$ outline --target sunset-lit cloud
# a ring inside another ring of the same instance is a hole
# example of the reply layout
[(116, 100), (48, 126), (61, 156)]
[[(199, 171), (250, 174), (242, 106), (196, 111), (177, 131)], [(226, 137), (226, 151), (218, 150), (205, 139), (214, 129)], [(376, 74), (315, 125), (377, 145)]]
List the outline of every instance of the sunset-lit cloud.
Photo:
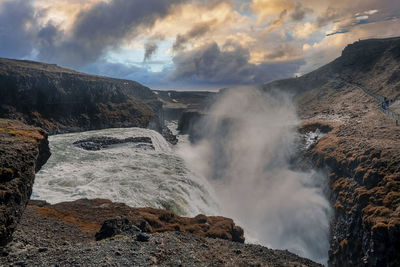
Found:
[(286, 0), (96, 0), (0, 0), (0, 56), (5, 57), (29, 59), (49, 62), (96, 74), (132, 79), (156, 88), (216, 88), (237, 84), (261, 83), (309, 71), (326, 63), (338, 56), (344, 47), (360, 38), (400, 36), (400, 3), (396, 0)]

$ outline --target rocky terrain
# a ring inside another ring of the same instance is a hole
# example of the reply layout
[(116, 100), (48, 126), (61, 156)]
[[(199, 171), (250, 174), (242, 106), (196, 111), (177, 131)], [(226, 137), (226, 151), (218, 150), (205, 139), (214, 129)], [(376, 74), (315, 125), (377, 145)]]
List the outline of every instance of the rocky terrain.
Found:
[(0, 117), (19, 120), (28, 124), (38, 126), (52, 134), (65, 132), (91, 130), (118, 127), (150, 127), (160, 131), (163, 125), (162, 104), (150, 89), (138, 83), (132, 81), (89, 75), (62, 68), (55, 65), (36, 62), (6, 59), (0, 59)]
[[(178, 231), (156, 232), (149, 234), (142, 234), (146, 238), (139, 238), (139, 234), (123, 233), (95, 242), (92, 226), (80, 224), (71, 217), (60, 218), (49, 214), (43, 214), (37, 205), (41, 203), (31, 203), (35, 205), (28, 207), (14, 236), (14, 241), (2, 250), (0, 261), (0, 266), (115, 266), (322, 266), (311, 261), (297, 256), (287, 251), (275, 250), (256, 245), (251, 245), (220, 239), (216, 239), (190, 233), (186, 231)], [(201, 221), (206, 216), (202, 216), (196, 220)], [(97, 230), (99, 225), (95, 224)], [(48, 209), (53, 210), (53, 206)], [(112, 203), (104, 202), (111, 205)], [(206, 225), (203, 221), (202, 225)]]
[[(243, 244), (243, 230), (234, 224), (232, 220), (224, 217), (210, 217), (199, 215), (193, 218), (179, 217), (168, 211), (148, 208), (131, 208), (122, 203), (114, 203), (108, 200), (98, 199), (91, 200), (83, 199), (72, 202), (67, 202), (51, 205), (43, 201), (31, 201), (28, 206), (13, 237), (13, 241), (1, 249), (0, 266), (130, 266), (266, 266), (322, 266), (307, 259), (301, 258), (287, 251), (275, 250), (260, 246)], [(104, 237), (99, 239), (99, 233)]]
[(394, 102), (399, 101), (400, 95), (400, 38), (359, 41), (346, 47), (340, 57), (331, 63), (311, 73), (298, 78), (279, 81), (263, 86), (265, 90), (280, 88), (295, 94), (295, 98), (299, 105), (299, 113), (304, 121), (302, 132), (312, 131), (318, 128), (330, 129), (329, 133), (322, 138), (309, 150), (308, 155), (316, 166), (330, 169), (328, 180), (331, 191), (330, 199), (335, 210), (335, 214), (331, 227), (329, 263), (334, 266), (400, 266), (400, 126), (396, 125), (395, 119), (382, 111), (380, 102), (361, 88)]
[(47, 160), (50, 155), (47, 138), (47, 133), (41, 129), (27, 126), (19, 122), (15, 121), (0, 119), (0, 246), (5, 244), (11, 240), (11, 235), (16, 228), (31, 194), (35, 174)]
[(200, 236), (218, 238), (244, 243), (244, 234), (243, 229), (235, 225), (231, 219), (222, 217), (199, 215), (193, 218), (180, 217), (169, 211), (150, 208), (133, 208), (128, 206), (123, 203), (114, 203), (108, 200), (100, 199), (81, 199), (73, 202), (65, 202), (52, 205), (44, 202), (33, 201), (29, 207), (39, 212), (40, 216), (55, 218), (59, 220), (75, 224), (84, 231), (89, 233), (93, 239), (95, 233), (99, 231), (104, 221), (108, 219), (117, 217), (126, 218), (143, 232), (150, 233), (170, 231), (183, 231), (192, 233)]
[(217, 93), (213, 92), (201, 91), (156, 91), (155, 92), (162, 103), (163, 101), (164, 117), (167, 120), (179, 120), (184, 113), (192, 111), (205, 112), (210, 105), (214, 99)]
[(156, 91), (157, 97), (163, 102), (164, 120), (174, 120), (178, 121), (178, 127), (177, 129), (180, 134), (188, 134), (192, 143), (199, 137), (200, 132), (198, 128), (201, 120), (206, 116), (209, 108), (218, 98), (220, 94), (213, 92), (198, 92), (194, 91), (190, 92), (168, 91)]

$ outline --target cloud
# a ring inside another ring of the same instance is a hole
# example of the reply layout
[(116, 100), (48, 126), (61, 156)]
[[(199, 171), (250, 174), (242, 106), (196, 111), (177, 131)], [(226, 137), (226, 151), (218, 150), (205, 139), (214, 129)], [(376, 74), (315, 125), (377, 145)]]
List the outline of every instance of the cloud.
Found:
[(291, 14), (290, 17), (291, 15), (292, 20), (297, 21), (301, 21), (305, 18), (306, 14), (313, 12), (314, 11), (310, 8), (305, 7), (299, 2), (297, 2), (294, 10)]
[[(376, 22), (377, 22), (381, 19), (371, 19), (369, 15), (364, 15), (356, 14), (351, 16), (350, 16), (341, 20), (334, 24), (334, 25), (331, 31), (327, 33), (327, 37), (328, 36), (350, 32), (353, 28), (359, 25), (368, 24)], [(373, 13), (374, 14), (377, 12)]]
[(35, 17), (34, 10), (32, 6), (32, 1), (22, 0), (9, 0), (0, 2), (0, 56), (14, 58), (23, 58), (28, 56), (32, 53), (33, 39), (33, 34), (32, 29), (34, 29)]
[(340, 56), (341, 52), (346, 45), (354, 42), (359, 39), (378, 38), (385, 38), (399, 35), (400, 24), (400, 20), (391, 20), (389, 21), (379, 21), (374, 23), (358, 25), (358, 26), (351, 29), (351, 31), (345, 33), (326, 36), (320, 41), (310, 44), (305, 44), (303, 49), (304, 51), (305, 64), (301, 66), (299, 73), (303, 74), (316, 69)]
[(81, 66), (96, 61), (106, 50), (118, 46), (125, 40), (129, 38), (134, 38), (140, 28), (145, 27), (151, 27), (157, 19), (165, 17), (175, 5), (183, 2), (183, 0), (173, 0), (169, 1), (157, 0), (114, 0), (107, 2), (100, 2), (94, 5), (89, 10), (82, 10), (78, 15), (69, 35), (63, 35), (62, 41), (47, 49), (39, 51), (38, 57), (41, 59), (60, 62), (68, 66)]
[(174, 44), (173, 45), (173, 50), (175, 51), (179, 50), (183, 48), (185, 44), (193, 39), (195, 39), (204, 35), (212, 29), (213, 25), (215, 25), (217, 21), (218, 20), (214, 19), (212, 20), (196, 24), (192, 29), (185, 34), (183, 35), (178, 35)]
[(302, 63), (301, 61), (277, 63), (270, 63), (254, 64), (250, 63), (250, 53), (248, 49), (234, 43), (227, 43), (221, 48), (214, 42), (194, 50), (181, 53), (174, 57), (173, 61), (176, 69), (172, 75), (172, 79), (177, 80), (190, 80), (194, 82), (205, 82), (223, 84), (244, 84), (263, 83), (275, 79), (288, 77), (293, 75)]
[[(207, 84), (237, 83), (245, 84), (290, 76), (305, 60), (308, 66), (317, 65), (331, 57), (316, 57), (326, 49), (326, 54), (338, 56), (346, 44), (333, 41), (336, 46), (332, 54), (332, 44), (323, 41), (327, 34), (334, 38), (351, 33), (355, 36), (350, 41), (366, 36), (378, 37), (380, 32), (386, 32), (388, 26), (399, 21), (400, 7), (395, 0), (305, 0), (199, 0), (24, 0), (0, 0), (0, 56), (49, 62), (83, 71), (89, 66), (105, 75), (114, 75), (115, 73), (108, 63), (117, 62), (123, 66), (113, 66), (120, 70), (126, 67), (133, 73), (130, 77), (152, 82), (151, 75), (164, 85), (170, 76), (173, 84), (184, 78), (184, 83)], [(103, 68), (94, 68), (93, 63), (106, 64)], [(134, 67), (145, 70), (141, 77)], [(391, 30), (392, 36), (399, 35), (400, 31)], [(200, 56), (211, 57), (210, 53), (217, 58), (212, 59), (200, 58)], [(212, 70), (207, 72), (208, 61)], [(319, 48), (315, 49), (313, 44), (319, 44)], [(142, 67), (143, 60), (148, 64)], [(299, 49), (303, 46), (310, 49)], [(274, 72), (273, 66), (279, 70)], [(163, 80), (160, 75), (166, 75)]]
[(299, 56), (299, 50), (294, 47), (288, 44), (283, 44), (281, 45), (280, 45), (271, 51), (267, 53), (264, 57), (267, 60), (285, 60)]
[(368, 15), (372, 15), (378, 12), (380, 10), (375, 10), (377, 9), (373, 10), (370, 10), (363, 12)]
[(286, 9), (286, 12), (290, 11), (294, 9), (296, 4), (294, 0), (253, 0), (252, 5), (251, 4), (252, 9), (255, 14), (258, 14), (258, 22), (261, 23), (266, 20), (268, 21), (271, 20), (271, 17), (278, 16), (279, 16), (279, 18)]
[(158, 45), (157, 44), (153, 42), (148, 42), (150, 43), (146, 43), (144, 47), (145, 48), (145, 52), (143, 61), (147, 61), (147, 60), (151, 59), (151, 58), (157, 50), (158, 49)]
[(322, 27), (327, 25), (327, 24), (332, 22), (340, 17), (340, 15), (339, 11), (334, 8), (330, 7), (328, 7), (322, 14), (318, 16), (316, 21), (318, 26), (318, 27)]
[(288, 13), (287, 9), (284, 9), (279, 15), (279, 17), (270, 24), (264, 31), (264, 33), (268, 33), (276, 29), (281, 27), (284, 23), (287, 15)]

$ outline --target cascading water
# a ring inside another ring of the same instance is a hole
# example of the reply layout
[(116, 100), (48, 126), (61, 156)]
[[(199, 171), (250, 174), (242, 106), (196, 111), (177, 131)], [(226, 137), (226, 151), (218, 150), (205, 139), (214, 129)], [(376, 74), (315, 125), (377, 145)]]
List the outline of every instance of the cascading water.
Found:
[[(193, 145), (189, 143), (186, 136), (180, 136), (178, 145), (173, 148), (155, 131), (140, 128), (110, 129), (78, 133), (57, 135), (49, 137), (52, 156), (36, 177), (33, 193), (33, 199), (43, 199), (53, 203), (81, 198), (104, 198), (138, 207), (151, 207), (169, 209), (180, 215), (192, 216), (202, 213), (209, 215), (223, 215), (231, 218), (245, 229), (247, 241), (264, 244), (274, 248), (288, 249), (298, 254), (322, 263), (327, 261), (330, 206), (324, 194), (324, 176), (312, 169), (306, 172), (294, 170), (289, 163), (289, 159), (296, 151), (296, 128), (299, 123), (294, 106), (289, 97), (281, 94), (267, 94), (251, 88), (227, 92), (211, 109), (209, 115), (202, 125), (204, 139)], [(154, 150), (127, 144), (115, 145), (99, 151), (87, 151), (72, 145), (75, 141), (98, 136), (106, 136), (122, 139), (130, 137), (151, 137)], [(310, 142), (318, 138), (313, 135)]]
[[(32, 198), (45, 200), (51, 203), (66, 201), (82, 198), (105, 198), (114, 201), (123, 202), (134, 207), (151, 207), (168, 209), (180, 215), (188, 215), (192, 216), (202, 213), (211, 215), (217, 213), (217, 206), (212, 189), (206, 179), (187, 168), (184, 161), (179, 157), (160, 134), (152, 130), (136, 128), (125, 128), (56, 135), (49, 138), (52, 155), (46, 164), (36, 176)], [(123, 139), (130, 137), (150, 137), (155, 150), (138, 147), (128, 143), (114, 146), (98, 151), (88, 151), (74, 146), (73, 142), (95, 136), (105, 136)]]

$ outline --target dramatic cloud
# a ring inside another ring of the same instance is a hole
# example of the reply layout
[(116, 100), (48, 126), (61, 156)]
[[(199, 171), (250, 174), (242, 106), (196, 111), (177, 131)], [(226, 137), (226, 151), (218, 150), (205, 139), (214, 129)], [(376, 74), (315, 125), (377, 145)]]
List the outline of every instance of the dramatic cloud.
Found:
[(295, 21), (302, 21), (305, 17), (307, 13), (311, 13), (313, 10), (310, 8), (305, 7), (299, 2), (297, 2), (294, 10), (291, 14), (291, 18)]
[(284, 45), (280, 45), (271, 51), (265, 54), (265, 59), (270, 60), (285, 60), (299, 56), (300, 52), (294, 47), (288, 44), (282, 44)]
[(176, 85), (193, 87), (212, 88), (226, 85), (255, 83), (292, 76), (323, 64), (338, 56), (345, 45), (361, 38), (400, 36), (400, 6), (397, 0), (280, 0), (62, 0), (0, 0), (0, 56), (49, 62), (91, 73), (134, 79), (157, 88)]
[(202, 36), (211, 30), (212, 26), (217, 22), (214, 18), (213, 20), (197, 24), (193, 27), (190, 31), (183, 35), (178, 35), (175, 42), (173, 46), (173, 50), (179, 50), (183, 48), (183, 47), (187, 42), (197, 38), (198, 37)]
[(271, 23), (269, 27), (263, 32), (268, 33), (280, 27), (284, 24), (288, 11), (285, 8), (279, 15), (279, 17)]
[(137, 30), (141, 27), (149, 27), (153, 25), (157, 19), (161, 18), (167, 15), (170, 10), (174, 5), (182, 2), (182, 0), (173, 0), (169, 1), (157, 0), (115, 0), (107, 2), (100, 2), (88, 10), (80, 12), (70, 34), (66, 39), (55, 45), (39, 52), (39, 58), (47, 60), (56, 60), (70, 66), (75, 66), (84, 65), (93, 62), (107, 50), (120, 44), (128, 37), (132, 38), (137, 34)]
[(225, 44), (222, 50), (215, 42), (195, 50), (177, 55), (173, 60), (176, 67), (173, 77), (176, 80), (191, 80), (203, 82), (208, 81), (224, 84), (250, 84), (267, 82), (273, 79), (287, 77), (295, 72), (302, 63), (297, 61), (288, 63), (277, 63), (253, 64), (249, 62), (250, 58), (249, 50), (236, 44), (230, 43)]
[(6, 1), (0, 2), (0, 56), (4, 57), (17, 58), (26, 57), (32, 52), (33, 40), (31, 29), (36, 27), (32, 23), (35, 18), (34, 11), (31, 5), (31, 1), (23, 0), (15, 0), (13, 1)]
[(258, 19), (259, 23), (260, 23), (266, 20), (271, 22), (271, 17), (277, 16), (282, 17), (282, 13), (290, 11), (294, 9), (296, 4), (295, 5), (295, 1), (291, 0), (253, 0), (252, 7), (253, 11), (260, 17)]

